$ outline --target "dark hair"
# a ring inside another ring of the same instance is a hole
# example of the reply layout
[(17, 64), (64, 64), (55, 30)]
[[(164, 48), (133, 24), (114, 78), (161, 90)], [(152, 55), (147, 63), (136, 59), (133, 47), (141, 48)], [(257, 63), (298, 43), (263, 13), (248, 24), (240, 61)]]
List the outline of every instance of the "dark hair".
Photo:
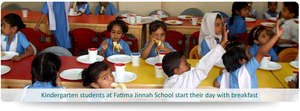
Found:
[(227, 46), (226, 44), (225, 50), (228, 51), (232, 48), (235, 47), (246, 48), (246, 45), (244, 43), (237, 41), (232, 41), (234, 42), (230, 42)]
[(288, 9), (290, 13), (294, 13), (295, 14), (294, 18), (297, 18), (298, 16), (299, 11), (299, 7), (297, 3), (298, 2), (284, 2), (283, 5)]
[(276, 2), (268, 2), (268, 9), (272, 3), (276, 3), (276, 5), (279, 3)]
[(244, 7), (245, 8), (249, 7), (247, 2), (234, 2), (232, 6), (232, 17), (230, 17), (230, 20), (229, 25), (232, 25), (234, 21), (234, 16), (239, 15), (235, 12), (237, 11), (241, 11)]
[(222, 15), (219, 13), (217, 13), (216, 19), (222, 19)]
[(151, 34), (160, 28), (161, 28), (166, 32), (167, 31), (167, 27), (165, 23), (161, 21), (158, 20), (154, 20), (156, 21), (151, 22), (149, 28), (149, 33)]
[(258, 26), (254, 28), (250, 31), (249, 40), (248, 38), (248, 43), (249, 45), (253, 45), (254, 44), (254, 40), (258, 40), (258, 38), (261, 32), (264, 32), (262, 31), (266, 30), (266, 34), (271, 38), (276, 34), (270, 29), (267, 29), (266, 27), (259, 25), (261, 26)]
[(103, 62), (96, 62), (92, 64), (87, 68), (82, 71), (82, 74), (83, 86), (89, 86), (91, 83), (96, 82), (99, 77), (99, 74), (103, 71), (107, 70), (109, 67), (110, 69), (109, 65), (102, 61)]
[(222, 56), (223, 62), (225, 66), (225, 68), (228, 72), (232, 72), (241, 67), (242, 64), (240, 64), (240, 60), (243, 60), (244, 59), (248, 61), (248, 58), (245, 52), (245, 48), (243, 48), (239, 46), (236, 46), (241, 44), (235, 43), (234, 42), (235, 45), (229, 45), (225, 48), (227, 49), (225, 54)]
[(174, 75), (174, 69), (178, 68), (180, 64), (181, 60), (182, 57), (184, 56), (182, 52), (171, 52), (167, 54), (166, 54), (163, 59), (162, 62), (162, 67), (165, 73), (168, 77), (170, 77)]
[(57, 77), (57, 73), (59, 70), (61, 65), (61, 61), (59, 57), (56, 55), (52, 53), (41, 53), (35, 57), (32, 62), (31, 75), (32, 73), (32, 84), (36, 81), (47, 82), (51, 82), (53, 86), (57, 86), (56, 81)]
[(128, 32), (128, 28), (127, 24), (123, 21), (121, 17), (117, 16), (119, 17), (115, 17), (117, 18), (113, 21), (111, 21), (107, 27), (108, 32), (112, 32), (111, 31), (114, 25), (115, 26), (116, 25), (121, 27), (123, 34), (126, 34)]
[(26, 26), (23, 22), (20, 16), (16, 14), (12, 13), (10, 13), (8, 14), (3, 17), (4, 21), (8, 23), (11, 27), (17, 26), (17, 31), (18, 31), (26, 27)]

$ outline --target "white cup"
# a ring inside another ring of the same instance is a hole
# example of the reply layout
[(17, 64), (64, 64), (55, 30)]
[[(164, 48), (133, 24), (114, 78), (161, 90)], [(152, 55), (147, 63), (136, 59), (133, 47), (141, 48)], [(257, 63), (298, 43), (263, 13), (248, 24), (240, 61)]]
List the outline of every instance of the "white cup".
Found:
[(23, 11), (22, 9), (22, 14), (24, 18), (28, 17), (28, 10), (24, 9)]
[(140, 53), (131, 53), (132, 65), (133, 66), (139, 66), (140, 60)]
[(155, 14), (154, 16), (153, 14), (154, 20), (160, 20), (160, 15), (159, 14)]
[(95, 62), (96, 60), (97, 55), (98, 51), (97, 48), (89, 48), (88, 51), (88, 57), (90, 62)]
[(192, 20), (192, 25), (197, 25), (198, 18), (197, 17), (193, 17)]
[(115, 77), (116, 81), (122, 80), (123, 78), (123, 74), (121, 74), (125, 72), (125, 64), (121, 63), (116, 63), (115, 65), (116, 79)]
[(160, 78), (164, 77), (164, 72), (162, 68), (162, 64), (160, 63), (156, 63), (155, 66), (155, 70), (156, 78)]
[(270, 63), (271, 59), (271, 56), (269, 55), (265, 55), (262, 59), (260, 64), (261, 64), (262, 67), (267, 67), (269, 61)]
[(163, 57), (168, 53), (162, 52), (160, 52), (158, 56), (159, 62), (160, 63), (162, 63)]
[(136, 22), (137, 24), (141, 24), (142, 20), (142, 16), (136, 16)]
[(135, 24), (135, 16), (129, 16), (129, 23), (131, 24)]

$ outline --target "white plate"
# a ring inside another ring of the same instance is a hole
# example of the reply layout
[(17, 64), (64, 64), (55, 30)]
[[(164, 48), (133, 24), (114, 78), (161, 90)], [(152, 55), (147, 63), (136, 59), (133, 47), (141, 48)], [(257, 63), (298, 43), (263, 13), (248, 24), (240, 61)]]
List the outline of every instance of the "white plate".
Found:
[(116, 72), (112, 72), (113, 75), (115, 79), (115, 82), (124, 83), (125, 82), (129, 82), (135, 80), (137, 77), (137, 75), (131, 72), (130, 72), (124, 71), (126, 72), (121, 73), (123, 77), (118, 79), (116, 76)]
[(2, 56), (1, 54), (1, 60), (9, 60), (13, 58), (15, 56), (20, 54), (16, 53), (18, 52), (8, 51), (3, 53), (5, 53), (5, 56)]
[(269, 22), (262, 22), (261, 25), (268, 27), (274, 27), (275, 25), (275, 23)]
[(223, 60), (222, 59), (220, 60), (214, 65), (221, 68), (225, 68), (224, 63), (223, 65)]
[(178, 20), (169, 20), (165, 21), (165, 23), (173, 25), (178, 25), (183, 24), (183, 22)]
[[(91, 64), (95, 62), (89, 61), (88, 55), (83, 55), (78, 57), (77, 58), (76, 60), (81, 63), (87, 64)], [(104, 57), (97, 55), (96, 59), (96, 63), (98, 60), (100, 62), (104, 60)]]
[(73, 69), (69, 69), (65, 70), (60, 73), (60, 77), (61, 77), (68, 80), (81, 80), (82, 78), (82, 73), (83, 69), (79, 68), (75, 68)]
[(74, 14), (68, 14), (68, 16), (77, 16), (81, 15), (81, 13), (78, 13)]
[(10, 67), (5, 65), (1, 65), (1, 75), (8, 73), (11, 69)]
[(116, 63), (124, 63), (125, 64), (131, 62), (131, 57), (127, 55), (117, 54), (119, 55), (113, 55), (108, 57), (107, 59), (109, 62)]
[(245, 20), (247, 22), (255, 22), (257, 20), (254, 18), (246, 17)]
[(298, 44), (293, 44), (283, 43), (285, 44), (280, 44), (277, 46), (282, 47), (293, 47), (297, 45)]
[(275, 62), (269, 61), (271, 62), (266, 63), (268, 64), (264, 66), (261, 65), (259, 68), (263, 70), (276, 70), (281, 69), (281, 65)]
[(293, 76), (287, 76), (285, 79), (286, 84), (287, 83), (293, 79)]
[(298, 61), (293, 61), (289, 63), (292, 67), (297, 68), (298, 68)]
[(159, 62), (159, 59), (156, 57), (150, 57), (146, 59), (146, 63), (152, 65), (154, 65)]
[(192, 19), (193, 16), (189, 15), (181, 15), (179, 16), (178, 17), (178, 18), (186, 20), (187, 19), (188, 20)]
[(277, 21), (277, 17), (270, 17), (269, 20), (276, 21)]

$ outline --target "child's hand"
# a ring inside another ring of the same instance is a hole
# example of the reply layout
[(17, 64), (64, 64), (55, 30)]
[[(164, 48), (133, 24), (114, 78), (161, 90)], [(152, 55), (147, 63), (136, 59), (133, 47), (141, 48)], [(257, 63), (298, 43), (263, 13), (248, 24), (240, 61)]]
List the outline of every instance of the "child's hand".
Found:
[(228, 36), (229, 30), (226, 30), (226, 25), (228, 24), (224, 24), (223, 27), (223, 36), (220, 44), (221, 44), (224, 49), (227, 44), (228, 40)]
[(284, 30), (282, 30), (284, 29), (279, 26), (280, 24), (280, 20), (277, 20), (276, 29), (277, 34), (274, 36), (279, 37), (282, 35), (282, 34)]
[(104, 41), (103, 41), (101, 45), (103, 50), (105, 51), (108, 47), (108, 41), (106, 40)]
[(59, 73), (57, 73), (57, 77), (56, 82), (57, 86), (62, 86), (62, 84), (61, 80), (59, 76)]
[(12, 59), (12, 61), (20, 61), (22, 58), (19, 56), (14, 56)]

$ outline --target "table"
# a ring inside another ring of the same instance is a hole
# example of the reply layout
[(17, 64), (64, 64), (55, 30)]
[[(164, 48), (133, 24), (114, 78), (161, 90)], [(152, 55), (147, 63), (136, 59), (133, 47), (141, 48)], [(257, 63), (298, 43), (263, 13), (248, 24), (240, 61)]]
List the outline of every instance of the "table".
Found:
[[(98, 15), (88, 14), (90, 15), (71, 16), (68, 17), (69, 22), (69, 26), (70, 30), (72, 30), (78, 28), (87, 28), (93, 30), (97, 32), (102, 32), (106, 30), (109, 23), (116, 18), (116, 16), (104, 15)], [(18, 10), (14, 10), (6, 11), (8, 10), (4, 11), (1, 11), (1, 18), (3, 18), (6, 14), (10, 13), (14, 13), (19, 15), (22, 19), (23, 21), (26, 25), (26, 27), (34, 28), (37, 22), (40, 18), (42, 14), (40, 12), (36, 11), (29, 11), (28, 13), (28, 17), (24, 18), (22, 15), (22, 12)], [(132, 34), (137, 38), (138, 42), (138, 48), (140, 49), (142, 46), (143, 29), (143, 25), (128, 25), (129, 29), (127, 33)], [(47, 33), (47, 34), (51, 34), (47, 21), (48, 21), (46, 17), (45, 19), (46, 23), (41, 23), (40, 28), (41, 31)]]
[(283, 86), (283, 87), (288, 88), (289, 88), (288, 84), (285, 80), (286, 77), (291, 76), (292, 76), (292, 72), (294, 71), (298, 71), (298, 69), (293, 67), (288, 63), (283, 63), (281, 64), (282, 66), (282, 70), (272, 71), (272, 72), (276, 78), (277, 79), (278, 79)]
[[(8, 65), (13, 69), (9, 72), (1, 76), (1, 88), (22, 88), (26, 85), (31, 83), (31, 76), (30, 72), (31, 68), (31, 61), (33, 60), (33, 56), (24, 59), (18, 62), (6, 61), (1, 61), (3, 65)], [(137, 79), (133, 81), (126, 83), (128, 88), (163, 88), (164, 78), (155, 78), (155, 71), (154, 66), (148, 64), (142, 59), (139, 67), (133, 67), (130, 63), (126, 64), (126, 70), (133, 73), (137, 74)], [(258, 86), (260, 88), (281, 88), (285, 87), (279, 82), (285, 79), (277, 76), (276, 72), (274, 76), (272, 71), (257, 70)], [(76, 61), (76, 56), (61, 56), (62, 63), (61, 68), (59, 72), (61, 72), (64, 70), (72, 68), (87, 68), (88, 66), (87, 64), (83, 64)], [(207, 78), (200, 83), (199, 87), (213, 87), (213, 82), (223, 68), (213, 67), (209, 73)], [(70, 80), (61, 79), (63, 87), (68, 88), (83, 88), (81, 80), (72, 81)], [(279, 71), (280, 74), (285, 72), (291, 70), (290, 67), (286, 67), (287, 63), (280, 63), (283, 65), (282, 70)], [(198, 60), (191, 59), (187, 61), (193, 66), (191, 67), (195, 67)], [(109, 64), (112, 66), (114, 64)]]

